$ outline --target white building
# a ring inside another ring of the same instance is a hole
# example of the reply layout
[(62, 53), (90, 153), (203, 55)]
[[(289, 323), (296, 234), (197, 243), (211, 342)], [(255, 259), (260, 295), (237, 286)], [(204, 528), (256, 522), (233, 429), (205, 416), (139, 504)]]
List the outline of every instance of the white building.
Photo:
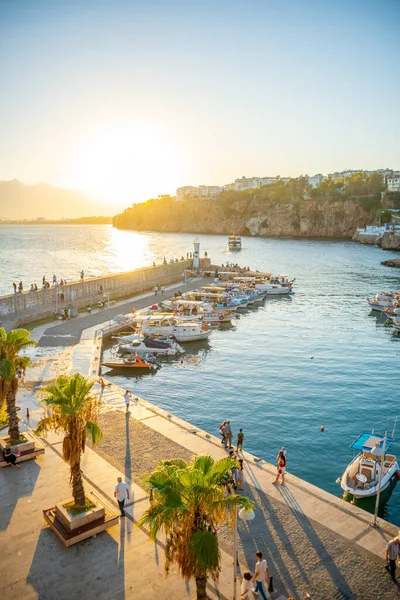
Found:
[(198, 186), (184, 186), (176, 189), (176, 201), (183, 201), (185, 197), (205, 199), (214, 198), (223, 191), (224, 188), (219, 186), (211, 186), (202, 185)]
[(387, 182), (387, 191), (390, 192), (400, 192), (400, 178), (395, 178), (393, 179), (388, 179)]
[(326, 177), (321, 174), (316, 174), (316, 175), (308, 177), (308, 183), (314, 188), (320, 185), (320, 184), (325, 178)]
[[(242, 191), (248, 189), (257, 189), (265, 185), (269, 185), (276, 182), (279, 178), (279, 176), (275, 177), (249, 177), (243, 176), (240, 178), (236, 179), (233, 185), (233, 188), (236, 191)], [(232, 189), (230, 185), (228, 189)], [(290, 179), (288, 177), (287, 181)], [(224, 187), (228, 188), (228, 186)]]

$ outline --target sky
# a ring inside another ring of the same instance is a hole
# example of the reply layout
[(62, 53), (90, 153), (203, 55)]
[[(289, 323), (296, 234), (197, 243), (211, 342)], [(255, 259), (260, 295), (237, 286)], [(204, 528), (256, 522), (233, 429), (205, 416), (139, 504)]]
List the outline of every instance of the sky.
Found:
[(400, 73), (398, 67), (400, 57), (399, 0), (129, 0), (0, 0), (0, 179), (18, 179), (29, 184), (41, 182), (86, 191), (102, 201), (128, 205), (174, 191), (182, 185), (224, 185), (241, 176), (298, 176), (302, 174), (327, 173), (348, 168), (400, 168)]

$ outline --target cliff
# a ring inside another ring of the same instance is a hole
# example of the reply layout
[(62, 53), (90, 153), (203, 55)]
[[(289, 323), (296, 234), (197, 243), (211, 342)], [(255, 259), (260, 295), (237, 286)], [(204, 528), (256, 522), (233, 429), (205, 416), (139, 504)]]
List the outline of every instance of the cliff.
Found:
[(374, 219), (376, 209), (367, 207), (355, 200), (331, 201), (306, 200), (287, 202), (261, 202), (256, 198), (249, 198), (246, 202), (242, 200), (226, 203), (216, 200), (197, 200), (193, 199), (177, 202), (166, 198), (135, 205), (114, 218), (113, 225), (120, 229), (152, 230), (168, 232), (183, 232), (221, 234), (230, 234), (234, 231), (243, 235), (271, 237), (275, 236), (298, 237), (324, 237), (351, 238), (357, 227), (363, 227)]

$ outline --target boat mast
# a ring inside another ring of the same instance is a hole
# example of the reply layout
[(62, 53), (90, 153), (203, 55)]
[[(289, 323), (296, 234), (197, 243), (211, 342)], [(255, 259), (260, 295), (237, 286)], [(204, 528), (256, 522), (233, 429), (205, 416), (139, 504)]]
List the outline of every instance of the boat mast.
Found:
[(381, 456), (380, 471), (378, 481), (378, 488), (375, 507), (374, 515), (373, 520), (371, 524), (372, 528), (377, 526), (377, 517), (379, 505), (380, 496), (381, 488), (381, 483), (385, 456), (387, 440), (387, 429), (386, 429), (384, 438), (382, 452), (380, 449), (380, 445), (372, 450), (372, 453), (379, 456), (378, 452), (374, 453), (374, 450), (381, 452)]
[(392, 437), (394, 440), (395, 434), (395, 430), (397, 421), (397, 417), (396, 415), (394, 422), (392, 433)]

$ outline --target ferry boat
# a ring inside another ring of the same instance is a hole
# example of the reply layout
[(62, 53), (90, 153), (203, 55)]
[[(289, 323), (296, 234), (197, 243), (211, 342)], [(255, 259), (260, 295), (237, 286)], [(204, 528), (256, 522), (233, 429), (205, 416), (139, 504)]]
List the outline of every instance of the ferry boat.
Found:
[[(384, 436), (373, 433), (363, 433), (357, 439), (350, 447), (360, 452), (357, 455), (350, 463), (341, 477), (337, 481), (341, 486), (345, 493), (350, 494), (356, 498), (367, 498), (377, 495), (380, 480), (380, 489), (382, 492), (387, 488), (396, 484), (398, 470), (399, 468), (396, 456), (386, 452), (392, 444), (394, 438), (386, 436), (386, 444)], [(381, 475), (382, 464), (383, 470)]]
[(228, 238), (228, 249), (231, 251), (237, 251), (242, 249), (242, 245), (241, 236), (239, 235), (230, 235)]

